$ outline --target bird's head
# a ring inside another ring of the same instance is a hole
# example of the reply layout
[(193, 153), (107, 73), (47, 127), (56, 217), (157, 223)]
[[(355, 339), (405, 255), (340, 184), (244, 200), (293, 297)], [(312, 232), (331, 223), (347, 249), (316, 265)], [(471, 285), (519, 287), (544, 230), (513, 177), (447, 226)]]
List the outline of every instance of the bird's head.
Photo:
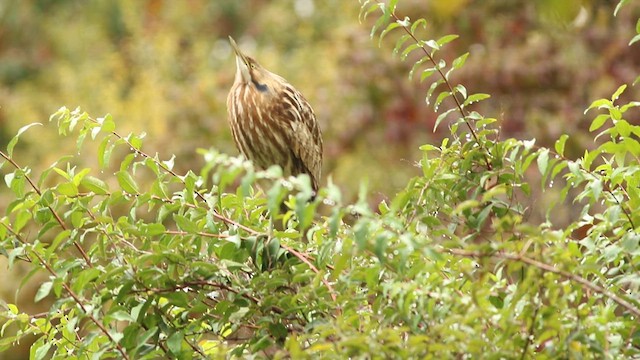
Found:
[(244, 54), (239, 48), (237, 44), (232, 37), (229, 36), (230, 43), (235, 53), (236, 59), (236, 72), (235, 83), (249, 85), (254, 87), (260, 92), (267, 92), (273, 89), (275, 85), (279, 82), (278, 76), (270, 72), (263, 67), (254, 59)]

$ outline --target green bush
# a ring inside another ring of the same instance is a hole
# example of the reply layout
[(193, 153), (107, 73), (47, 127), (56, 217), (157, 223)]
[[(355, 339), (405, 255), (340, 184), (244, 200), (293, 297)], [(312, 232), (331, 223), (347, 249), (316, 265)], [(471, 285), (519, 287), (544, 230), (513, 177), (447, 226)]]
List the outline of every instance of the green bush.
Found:
[[(97, 155), (95, 170), (76, 166), (76, 156), (66, 156), (38, 173), (14, 157), (19, 136), (32, 125), (22, 128), (1, 154), (5, 181), (15, 197), (0, 220), (0, 250), (11, 266), (23, 261), (32, 269), (25, 279), (46, 274), (34, 301), (52, 300), (46, 314), (27, 314), (13, 304), (2, 304), (1, 350), (7, 350), (27, 335), (35, 335), (31, 358), (160, 358), (241, 357), (470, 358), (615, 358), (640, 356), (639, 242), (640, 214), (640, 127), (625, 119), (640, 102), (617, 103), (623, 85), (608, 99), (595, 100), (588, 109), (602, 109), (590, 125), (600, 146), (574, 161), (563, 154), (568, 135), (560, 136), (553, 149), (536, 146), (534, 140), (500, 139), (495, 120), (470, 109), (471, 105), (490, 96), (469, 93), (463, 85), (451, 82), (451, 74), (463, 66), (468, 53), (449, 62), (439, 57), (439, 50), (457, 37), (452, 34), (424, 41), (427, 21), (407, 19), (396, 12), (396, 3), (363, 2), (361, 18), (376, 15), (371, 35), (382, 41), (395, 35), (396, 52), (403, 59), (420, 54), (409, 76), (431, 82), (425, 100), (440, 113), (435, 127), (448, 123), (451, 135), (438, 145), (422, 145), (421, 176), (411, 179), (404, 190), (374, 211), (368, 208), (364, 187), (356, 204), (343, 204), (339, 190), (330, 183), (313, 199), (308, 177), (283, 179), (278, 168), (257, 171), (247, 162), (211, 150), (199, 150), (206, 164), (198, 173), (177, 174), (174, 170), (175, 159), (143, 150), (143, 134), (120, 135), (111, 116), (94, 118), (80, 110), (61, 109), (51, 116), (61, 135), (74, 137), (80, 154), (90, 146)], [(559, 228), (550, 215), (542, 224), (527, 220), (533, 185), (528, 180), (533, 164), (542, 177), (541, 188), (561, 188), (559, 201), (581, 206), (581, 214), (568, 225)]]

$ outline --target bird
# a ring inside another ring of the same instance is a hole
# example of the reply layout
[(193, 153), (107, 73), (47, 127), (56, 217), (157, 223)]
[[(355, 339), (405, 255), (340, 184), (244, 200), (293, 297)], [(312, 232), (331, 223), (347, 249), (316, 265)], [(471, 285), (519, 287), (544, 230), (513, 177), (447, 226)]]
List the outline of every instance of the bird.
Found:
[(261, 66), (256, 60), (242, 52), (233, 38), (229, 35), (229, 40), (235, 54), (236, 72), (234, 81), (227, 98), (228, 121), (234, 141), (241, 154), (259, 168), (265, 169), (273, 165), (280, 165), (285, 176), (306, 174), (310, 177), (314, 198), (318, 190), (320, 183), (323, 155), (323, 143), (321, 130), (312, 107), (303, 95), (285, 79)]

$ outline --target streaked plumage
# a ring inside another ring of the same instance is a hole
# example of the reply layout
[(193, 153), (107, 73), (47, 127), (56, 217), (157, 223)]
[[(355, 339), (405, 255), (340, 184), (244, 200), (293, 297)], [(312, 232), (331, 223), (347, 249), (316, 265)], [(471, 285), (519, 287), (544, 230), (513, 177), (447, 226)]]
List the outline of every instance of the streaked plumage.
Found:
[(241, 153), (258, 167), (266, 168), (272, 165), (280, 165), (286, 175), (308, 174), (311, 178), (313, 190), (317, 191), (320, 181), (322, 162), (322, 137), (313, 110), (302, 94), (280, 76), (270, 72), (257, 63), (254, 59), (243, 54), (233, 39), (229, 37), (236, 56), (236, 74), (234, 83), (227, 98), (228, 118), (234, 140)]

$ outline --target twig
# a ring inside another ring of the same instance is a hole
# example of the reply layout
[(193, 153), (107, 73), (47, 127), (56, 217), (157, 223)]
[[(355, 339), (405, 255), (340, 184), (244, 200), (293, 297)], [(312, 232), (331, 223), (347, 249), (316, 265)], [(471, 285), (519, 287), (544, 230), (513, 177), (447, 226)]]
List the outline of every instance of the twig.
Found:
[(329, 282), (325, 279), (317, 268), (311, 263), (307, 257), (296, 250), (290, 247), (281, 244), (280, 246), (291, 253), (303, 262), (309, 266), (311, 270), (319, 276), (321, 276), (321, 280), (328, 289), (331, 297), (334, 302), (337, 298), (335, 291)]
[(434, 59), (424, 46), (422, 42), (415, 37), (415, 36), (407, 26), (402, 24), (402, 20), (393, 12), (391, 14), (396, 21), (403, 29), (414, 41), (426, 55), (431, 63), (432, 63), (440, 76), (444, 81), (455, 102), (456, 106), (469, 130), (477, 144), (484, 150), (483, 155), (488, 170), (492, 170), (492, 166), (488, 156), (489, 152), (487, 148), (479, 141), (479, 137), (467, 118), (468, 116), (456, 94), (456, 93), (451, 84)]
[[(90, 259), (84, 250), (74, 238), (73, 243), (77, 250), (78, 250), (89, 267), (93, 267), (92, 263)], [(64, 230), (68, 229), (66, 225), (51, 205), (46, 205), (51, 212), (60, 226)], [(24, 176), (31, 186), (36, 193), (40, 196), (42, 196), (42, 192), (38, 187), (27, 174), (23, 172)], [(0, 155), (5, 159), (18, 170), (23, 170), (11, 157), (0, 151)]]
[[(79, 295), (76, 294), (65, 281), (61, 281), (61, 285), (72, 298), (85, 315), (93, 322), (115, 347), (122, 357), (124, 359), (130, 359), (126, 352), (119, 342), (115, 340), (105, 326), (89, 312), (81, 300)], [(39, 253), (34, 251), (33, 253), (40, 263), (50, 274), (53, 278), (59, 278), (59, 277), (55, 270), (44, 260)], [(5, 228), (15, 236), (17, 240), (24, 244), (28, 243), (17, 233), (12, 228), (6, 224), (2, 224)]]
[[(110, 133), (120, 140), (124, 141), (134, 153), (152, 161), (163, 170), (179, 180), (183, 185), (187, 185), (184, 179), (160, 161), (135, 147), (129, 140), (115, 131), (111, 131)], [(261, 233), (222, 215), (215, 210), (211, 209), (213, 216), (218, 219), (226, 223), (237, 227), (253, 235), (260, 235)], [(205, 197), (199, 191), (194, 189), (194, 194), (202, 201), (206, 204), (207, 202)], [(88, 119), (98, 125), (100, 123), (94, 119), (89, 117)]]
[[(110, 132), (119, 139), (123, 141), (136, 153), (147, 159), (149, 159), (166, 172), (178, 179), (184, 184), (186, 184), (182, 177), (170, 169), (157, 159), (138, 149), (127, 139), (115, 131)], [(237, 222), (220, 214), (216, 210), (211, 209), (213, 216), (226, 223), (237, 227), (247, 232), (252, 235), (261, 235), (262, 233)], [(310, 267), (316, 274), (320, 275), (320, 271), (311, 263), (307, 257), (291, 248), (280, 245), (286, 250), (290, 252)], [(332, 300), (336, 301), (336, 295), (333, 287), (323, 277), (321, 280), (328, 289)], [(206, 204), (207, 202), (205, 197), (198, 191), (194, 190), (195, 195)], [(202, 233), (198, 235), (207, 236), (215, 236), (212, 234)], [(99, 123), (95, 119), (89, 118), (89, 120), (95, 123)]]
[(226, 238), (230, 237), (230, 235), (224, 234), (218, 234), (203, 232), (199, 232), (191, 233), (183, 231), (173, 230), (168, 230), (164, 232), (164, 233), (168, 235), (187, 236), (192, 235), (197, 235), (205, 237), (216, 238)]
[(460, 249), (450, 249), (442, 251), (459, 256), (478, 258), (491, 257), (514, 261), (522, 262), (548, 272), (554, 273), (579, 284), (585, 288), (600, 294), (610, 299), (629, 311), (637, 317), (640, 317), (640, 309), (635, 306), (631, 303), (614, 293), (598, 285), (593, 283), (582, 277), (557, 268), (553, 266), (533, 259), (522, 255), (501, 252), (489, 253), (485, 253), (477, 251), (471, 251)]
[(526, 358), (526, 355), (529, 347), (533, 340), (534, 333), (535, 329), (535, 324), (540, 307), (540, 306), (536, 305), (533, 316), (532, 315), (531, 325), (528, 332), (526, 339), (525, 345), (523, 349), (522, 354), (520, 359), (523, 360)]

